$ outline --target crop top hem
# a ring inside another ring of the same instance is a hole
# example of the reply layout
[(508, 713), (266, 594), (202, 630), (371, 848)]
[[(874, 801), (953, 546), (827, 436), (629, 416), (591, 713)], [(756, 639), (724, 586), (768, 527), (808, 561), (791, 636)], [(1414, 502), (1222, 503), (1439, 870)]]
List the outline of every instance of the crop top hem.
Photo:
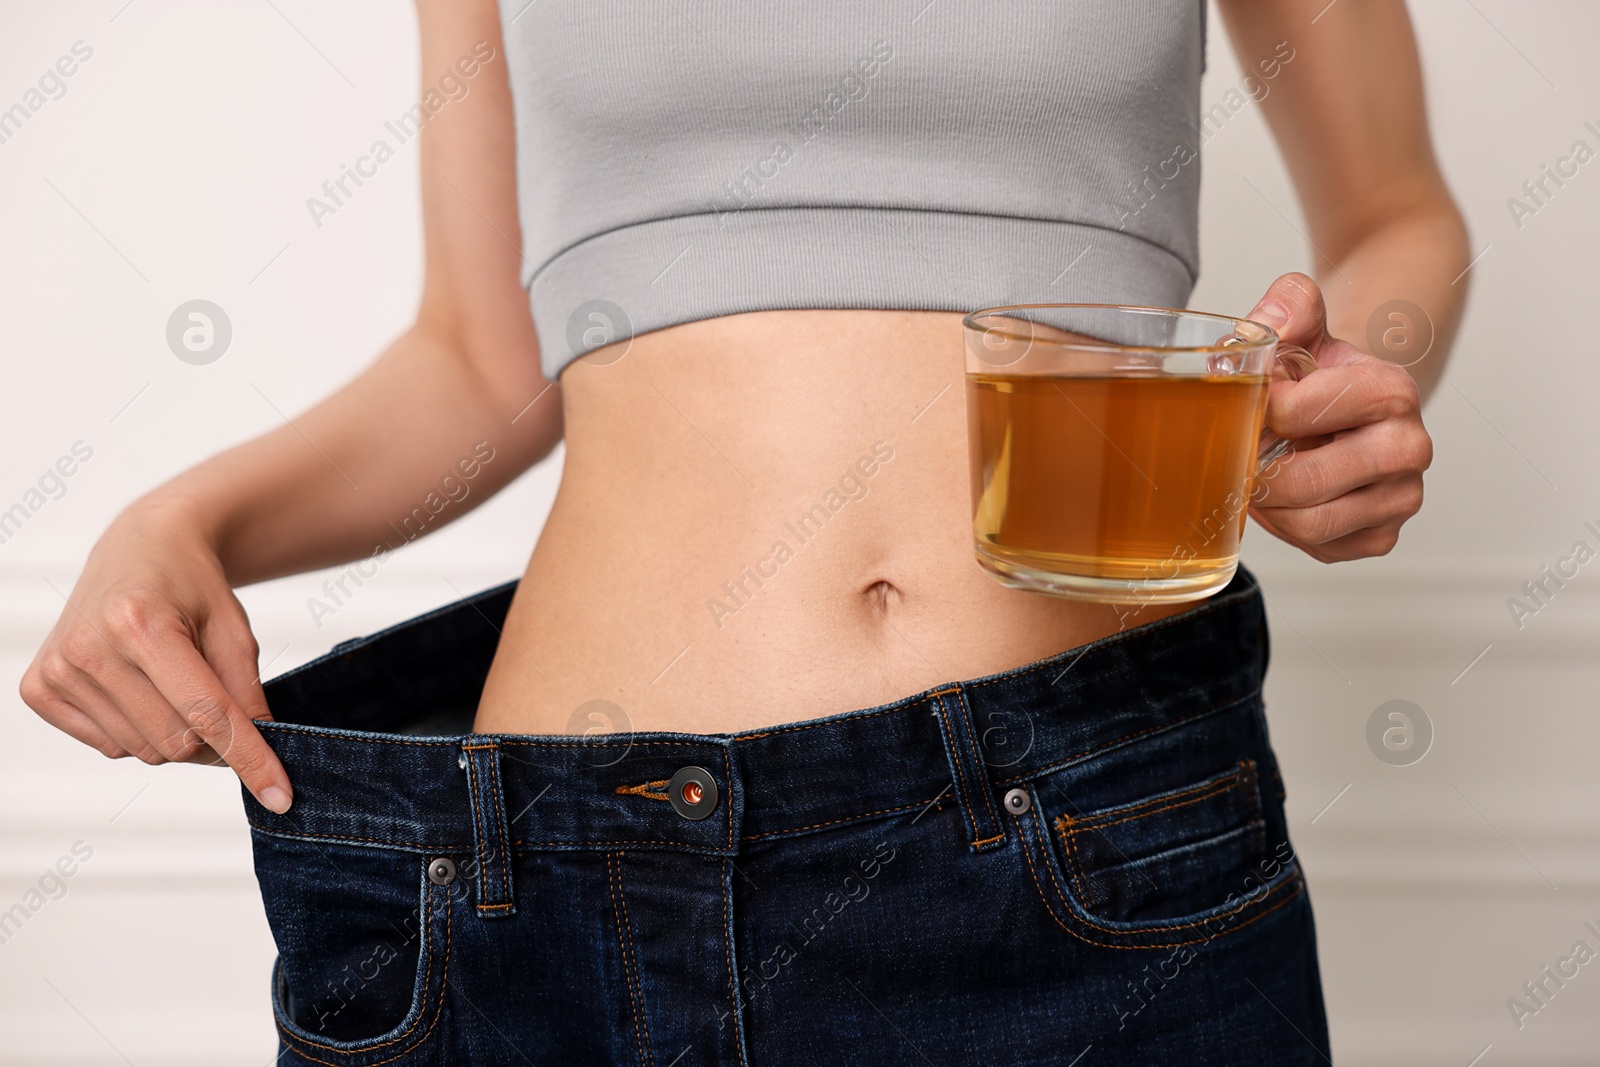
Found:
[(608, 230), (563, 251), (530, 276), (529, 295), (545, 376), (554, 379), (573, 360), (596, 347), (674, 325), (741, 312), (783, 309), (872, 309), (966, 311), (1002, 304), (1032, 302), (1117, 302), (1182, 307), (1196, 280), (1194, 270), (1178, 256), (1143, 237), (1093, 224), (941, 210), (826, 206), (765, 208), (674, 216)]

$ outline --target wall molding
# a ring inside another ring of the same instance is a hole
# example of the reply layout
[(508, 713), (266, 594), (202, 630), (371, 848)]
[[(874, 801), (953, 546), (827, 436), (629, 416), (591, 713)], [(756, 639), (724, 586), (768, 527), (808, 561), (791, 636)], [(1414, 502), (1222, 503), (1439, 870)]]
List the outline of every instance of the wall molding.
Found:
[[(1303, 616), (1314, 616), (1318, 629), (1374, 630), (1374, 623), (1426, 649), (1438, 634), (1489, 628), (1490, 638), (1528, 636), (1559, 643), (1574, 630), (1600, 626), (1600, 566), (1583, 568), (1517, 629), (1505, 601), (1522, 593), (1523, 583), (1541, 578), (1540, 568), (1550, 562), (1468, 557), (1397, 561), (1393, 558), (1325, 566), (1297, 556), (1280, 558), (1285, 550), (1274, 547), (1269, 559), (1248, 562), (1260, 579), (1271, 608), (1298, 624)], [(348, 610), (396, 621), (384, 608), (449, 602), (456, 587), (465, 595), (517, 576), (517, 570), (470, 565), (439, 567), (437, 561), (401, 555), (354, 597)], [(0, 645), (42, 632), (59, 616), (64, 602), (46, 580), (65, 593), (75, 579), (82, 560), (24, 566), (0, 560)], [(315, 632), (304, 600), (344, 568), (332, 568), (245, 588), (240, 597), (253, 607), (252, 620), (258, 629)]]

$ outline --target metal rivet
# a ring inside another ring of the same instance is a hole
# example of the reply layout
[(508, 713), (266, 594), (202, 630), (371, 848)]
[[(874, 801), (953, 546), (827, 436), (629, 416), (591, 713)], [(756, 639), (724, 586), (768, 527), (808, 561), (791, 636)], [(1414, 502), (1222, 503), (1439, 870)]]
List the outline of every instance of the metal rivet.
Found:
[(458, 754), (458, 767), (464, 770), (467, 766), (468, 758), (464, 751)]
[(675, 811), (684, 818), (693, 821), (699, 821), (709, 816), (717, 807), (718, 789), (714, 778), (706, 769), (696, 766), (686, 766), (676, 772), (670, 780), (667, 787), (668, 799)]
[(456, 866), (450, 858), (440, 857), (430, 861), (428, 865), (428, 877), (435, 885), (448, 886), (456, 879)]
[(1013, 788), (1007, 792), (1004, 798), (1004, 807), (1014, 815), (1024, 815), (1031, 809), (1031, 796), (1025, 789)]

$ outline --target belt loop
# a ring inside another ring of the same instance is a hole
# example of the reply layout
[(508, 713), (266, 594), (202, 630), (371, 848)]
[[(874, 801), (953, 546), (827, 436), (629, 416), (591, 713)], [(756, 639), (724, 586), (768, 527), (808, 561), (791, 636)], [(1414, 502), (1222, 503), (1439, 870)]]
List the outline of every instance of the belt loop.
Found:
[(477, 914), (484, 919), (507, 917), (515, 913), (511, 865), (512, 857), (500, 772), (498, 742), (479, 741), (462, 745), (472, 818), (476, 870)]
[(946, 753), (951, 765), (954, 786), (969, 836), (970, 849), (974, 852), (982, 852), (1004, 844), (1006, 833), (995, 807), (992, 788), (972, 720), (971, 708), (960, 685), (933, 695), (938, 704), (933, 713), (939, 720)]

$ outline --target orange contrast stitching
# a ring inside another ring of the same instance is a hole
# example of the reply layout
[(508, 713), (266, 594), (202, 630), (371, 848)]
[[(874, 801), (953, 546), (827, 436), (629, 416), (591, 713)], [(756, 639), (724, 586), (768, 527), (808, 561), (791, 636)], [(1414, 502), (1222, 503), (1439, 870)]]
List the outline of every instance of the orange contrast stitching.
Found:
[(1175, 801), (1154, 809), (1142, 809), (1109, 821), (1079, 820), (1075, 830), (1087, 831), (1098, 830), (1149, 817), (1164, 812), (1199, 803), (1204, 800), (1236, 790), (1238, 786), (1237, 781), (1231, 779), (1220, 783), (1215, 783), (1209, 791), (1201, 795), (1183, 799), (1165, 798)]
[(656, 800), (669, 800), (668, 795), (662, 791), (670, 779), (659, 779), (632, 786), (617, 786), (615, 792), (619, 795), (637, 795)]
[(1164, 804), (1203, 791), (1231, 787), (1229, 783), (1236, 784), (1240, 773), (1236, 769), (1219, 778), (1206, 780), (1173, 792), (1167, 793), (1129, 804), (1116, 806), (1088, 816), (1078, 816), (1075, 822), (1092, 823), (1110, 815), (1130, 815), (1152, 805)]
[(629, 933), (628, 953), (633, 957), (634, 971), (634, 980), (638, 990), (639, 1010), (638, 1021), (644, 1035), (644, 1046), (650, 1065), (654, 1065), (653, 1046), (649, 1036), (647, 1015), (644, 1008), (641, 972), (642, 968), (637, 958), (637, 949), (631, 937), (631, 921), (628, 917), (624, 890), (622, 884), (621, 864), (624, 853), (619, 852), (617, 856), (616, 869), (618, 887), (618, 898), (622, 908), (622, 918), (623, 926)]
[(938, 694), (939, 710), (937, 717), (954, 763), (959, 785), (959, 799), (969, 824), (976, 830), (977, 821), (972, 811), (962, 765), (963, 761), (952, 734), (952, 729), (946, 721), (948, 714), (943, 698), (943, 694)]
[(1087, 876), (1083, 869), (1080, 857), (1076, 845), (1075, 835), (1065, 826), (1071, 820), (1069, 816), (1063, 815), (1057, 822), (1058, 829), (1061, 833), (1066, 846), (1071, 869), (1067, 872), (1087, 904), (1096, 903), (1090, 891)]
[[(503, 781), (499, 769), (499, 760), (495, 759), (489, 762), (489, 777), (491, 781), (491, 795), (495, 808), (495, 822), (498, 830), (497, 851), (509, 854), (509, 827), (505, 818)], [(498, 865), (500, 889), (500, 895), (506, 898), (505, 907), (514, 907), (511, 878), (511, 869), (512, 857), (508, 854), (502, 854)]]
[[(419, 1048), (433, 1030), (442, 1014), (444, 1002), (444, 991), (447, 985), (451, 937), (451, 915), (447, 895), (445, 913), (445, 929), (444, 964), (439, 995), (433, 1018), (427, 1030), (408, 1048), (392, 1057), (374, 1063), (368, 1067), (379, 1067), (402, 1057)], [(319, 1048), (352, 1056), (365, 1055), (404, 1040), (420, 1023), (422, 1019), (421, 1014), (404, 1033), (380, 1044), (348, 1052), (337, 1047), (291, 1033), (280, 1021), (277, 1027), (286, 1039)], [(423, 987), (426, 996), (431, 979), (432, 951), (425, 969)], [(295, 1048), (295, 1054), (332, 1067), (340, 1066), (312, 1056), (301, 1049)]]
[(624, 965), (631, 1010), (635, 1018), (635, 1028), (636, 1048), (641, 1066), (645, 1061), (638, 1023), (638, 1007), (632, 977), (632, 972), (622, 931), (620, 912), (616, 897), (616, 878), (614, 868), (615, 856), (607, 852), (605, 856), (605, 864), (608, 877), (608, 887), (613, 907), (614, 924), (617, 931), (619, 949)]
[[(988, 777), (983, 768), (981, 749), (973, 731), (971, 706), (958, 688), (956, 694), (967, 735), (973, 746), (972, 754), (979, 762), (976, 772), (980, 779), (981, 793), (993, 827), (1000, 831), (997, 836), (980, 841), (974, 841), (972, 845), (976, 846), (1004, 838), (1005, 830), (993, 806), (992, 790), (989, 786)], [(941, 708), (944, 702), (941, 696)]]
[[(1100, 942), (1087, 937), (1064, 922), (1056, 914), (1039, 880), (1029, 847), (1024, 843), (1023, 852), (1041, 900), (1053, 921), (1074, 938), (1097, 947), (1134, 951), (1146, 948), (1172, 948), (1205, 943), (1224, 935), (1220, 932), (1209, 937), (1173, 943), (1165, 942), (1150, 944), (1134, 945)], [(1297, 874), (1292, 880), (1296, 885), (1295, 891), (1276, 904), (1234, 927), (1239, 930), (1263, 918), (1296, 899), (1304, 888), (1302, 878)], [(1119, 933), (1107, 928), (1095, 927), (1111, 934)], [(1239, 912), (1238, 910), (1213, 918), (1222, 918)], [(1128, 931), (1135, 936), (1146, 931)], [(1205, 925), (1201, 922), (1190, 926)], [(1165, 928), (1147, 928), (1152, 930)]]
[(642, 1066), (653, 1063), (653, 1049), (649, 1049), (648, 1029), (642, 1006), (642, 985), (638, 981), (630, 956), (631, 938), (624, 932), (632, 926), (627, 920), (625, 900), (621, 892), (621, 873), (620, 868), (622, 853), (607, 854), (607, 865), (611, 878), (611, 890), (614, 917), (617, 927), (619, 942), (628, 982), (630, 998), (634, 1011), (636, 1044)]
[[(493, 806), (493, 811), (484, 811), (487, 829), (499, 831), (492, 847), (500, 862), (494, 864), (497, 888), (494, 897), (510, 897), (507, 880), (509, 856), (500, 855), (504, 850), (502, 846), (509, 836), (505, 831), (504, 818), (501, 803), (503, 792), (496, 769), (498, 761), (491, 759), (486, 761), (484, 777), (485, 789)], [(479, 906), (484, 907), (480, 899)]]
[(480, 882), (479, 907), (483, 907), (482, 896), (488, 885), (489, 879), (487, 858), (485, 852), (487, 835), (484, 825), (483, 804), (479, 793), (475, 771), (475, 760), (468, 758), (466, 767), (470, 794), (470, 803), (473, 813), (477, 838), (475, 851), (478, 859), (478, 870)]
[[(1193, 922), (1145, 927), (1136, 930), (1122, 931), (1109, 927), (1101, 926), (1091, 918), (1074, 916), (1075, 920), (1108, 934), (1126, 936), (1139, 936), (1146, 933), (1188, 929), (1204, 925), (1215, 920), (1237, 914), (1250, 906), (1253, 902), (1246, 900), (1233, 910)], [(1065, 897), (1065, 891), (1056, 877), (1054, 867), (1046, 866), (1059, 894)], [(1261, 900), (1287, 885), (1292, 880), (1298, 880), (1298, 873), (1294, 879), (1287, 880), (1262, 895)], [(1024, 852), (1032, 866), (1031, 851), (1025, 847)], [(1039, 835), (1042, 841), (1048, 841), (1047, 835)]]
[[(1169, 803), (1198, 792), (1207, 791), (1207, 796), (1198, 796), (1184, 802), (1185, 804), (1198, 802), (1217, 792), (1242, 787), (1245, 779), (1244, 770), (1253, 767), (1253, 761), (1243, 758), (1233, 772), (1176, 791), (1126, 805), (1118, 806), (1086, 816), (1063, 816), (1084, 829), (1094, 829), (1106, 825), (1116, 825), (1157, 811), (1145, 812), (1141, 810), (1157, 804), (1168, 805), (1158, 809), (1164, 811), (1175, 805)], [(1105, 818), (1112, 815), (1123, 816), (1110, 822), (1100, 822)]]

